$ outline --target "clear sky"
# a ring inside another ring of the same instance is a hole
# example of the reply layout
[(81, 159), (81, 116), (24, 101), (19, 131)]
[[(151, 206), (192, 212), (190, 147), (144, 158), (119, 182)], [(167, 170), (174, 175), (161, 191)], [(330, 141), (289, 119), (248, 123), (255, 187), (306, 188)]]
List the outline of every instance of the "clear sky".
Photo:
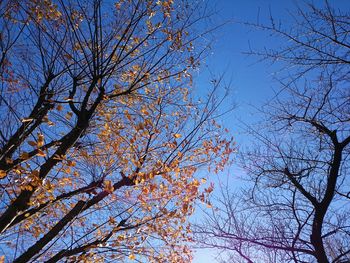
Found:
[[(218, 12), (214, 20), (218, 23), (229, 20), (233, 21), (216, 32), (211, 56), (206, 59), (206, 65), (209, 70), (216, 75), (225, 74), (224, 78), (230, 85), (230, 94), (226, 104), (235, 103), (236, 107), (233, 112), (225, 116), (223, 122), (229, 128), (238, 144), (249, 144), (244, 135), (240, 131), (238, 119), (250, 124), (258, 120), (258, 116), (254, 107), (258, 108), (269, 99), (273, 97), (274, 90), (278, 89), (278, 85), (273, 80), (272, 75), (276, 68), (265, 62), (257, 63), (258, 58), (241, 54), (245, 51), (248, 51), (249, 45), (253, 48), (257, 49), (265, 47), (277, 47), (280, 43), (265, 33), (254, 30), (237, 22), (257, 22), (257, 18), (262, 23), (268, 23), (270, 14), (277, 20), (281, 20), (282, 24), (287, 24), (292, 22), (290, 14), (295, 10), (297, 6), (302, 7), (308, 1), (294, 0), (215, 0), (213, 1), (208, 1), (211, 6), (215, 8)], [(215, 251), (207, 250), (200, 250), (195, 254), (194, 263), (215, 263)], [(208, 84), (210, 77), (207, 70), (204, 68), (199, 73), (196, 79), (198, 89), (204, 90), (208, 88)], [(350, 0), (329, 0), (329, 3), (336, 8), (350, 10)], [(225, 177), (229, 173), (230, 180), (234, 183), (239, 172), (234, 166), (221, 175)], [(315, 0), (311, 2), (317, 5), (321, 5), (325, 2), (321, 0)], [(197, 214), (194, 218), (200, 218), (201, 214)]]

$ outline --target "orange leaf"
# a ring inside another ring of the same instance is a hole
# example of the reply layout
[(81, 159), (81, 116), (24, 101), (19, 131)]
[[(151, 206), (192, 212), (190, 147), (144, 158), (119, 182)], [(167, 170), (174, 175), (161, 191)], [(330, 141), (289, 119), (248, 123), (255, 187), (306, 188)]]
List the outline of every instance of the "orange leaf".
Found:
[(20, 154), (20, 158), (24, 160), (28, 159), (29, 158), (29, 154), (27, 152), (23, 152)]
[(10, 158), (6, 157), (5, 159), (7, 164), (13, 164), (13, 160)]
[(44, 157), (46, 156), (45, 152), (43, 152), (43, 151), (39, 149), (37, 155), (37, 156)]
[(37, 143), (33, 141), (28, 141), (28, 144), (31, 146), (36, 147), (37, 145)]
[(173, 134), (173, 137), (177, 138), (181, 138), (183, 136), (181, 134), (175, 133), (177, 134)]
[[(0, 179), (4, 178), (5, 176), (6, 178), (6, 171), (2, 170), (0, 170)], [(1, 263), (1, 260), (0, 262)]]
[(72, 112), (67, 112), (67, 114), (65, 116), (66, 119), (69, 120), (70, 120), (73, 114)]
[(24, 122), (30, 122), (34, 120), (33, 118), (24, 118), (21, 120), (24, 124)]
[(38, 141), (37, 145), (38, 147), (42, 147), (44, 144), (44, 135), (42, 134), (38, 134)]
[(105, 183), (105, 185), (104, 190), (110, 193), (111, 193), (115, 190), (114, 189), (112, 182), (110, 180), (106, 180)]
[(67, 165), (72, 167), (76, 166), (76, 162), (74, 161), (68, 160), (67, 163)]

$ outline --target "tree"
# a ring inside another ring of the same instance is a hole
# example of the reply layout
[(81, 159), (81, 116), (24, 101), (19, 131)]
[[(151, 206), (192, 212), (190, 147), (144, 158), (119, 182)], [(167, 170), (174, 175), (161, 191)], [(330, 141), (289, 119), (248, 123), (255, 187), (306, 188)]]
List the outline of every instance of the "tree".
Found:
[(215, 95), (215, 86), (205, 103), (194, 103), (191, 96), (191, 73), (198, 65), (206, 47), (194, 49), (195, 42), (200, 45), (200, 34), (196, 34), (196, 26), (206, 15), (199, 4), (189, 4), (184, 1), (155, 1), (133, 0), (127, 1), (47, 0), (11, 1), (0, 2), (1, 51), (0, 68), (1, 85), (0, 102), (1, 121), (0, 170), (1, 188), (0, 223), (2, 259), (11, 262), (56, 262), (64, 260), (71, 262), (97, 262), (107, 260), (140, 260), (144, 257), (150, 262), (188, 262), (191, 256), (185, 242), (189, 240), (190, 227), (186, 219), (193, 211), (193, 201), (200, 199), (205, 201), (210, 189), (199, 190), (201, 182), (194, 175), (199, 166), (208, 165), (214, 169), (221, 169), (228, 160), (232, 143), (221, 135), (221, 128), (215, 121), (215, 115), (221, 99)]
[(296, 24), (286, 30), (272, 20), (270, 26), (254, 25), (283, 39), (285, 46), (277, 50), (267, 49), (263, 52), (252, 52), (263, 58), (281, 62), (284, 70), (288, 71), (280, 81), (282, 88), (273, 100), (262, 110), (265, 118), (261, 126), (247, 129), (255, 140), (255, 145), (241, 154), (240, 163), (246, 172), (247, 186), (240, 192), (233, 193), (227, 188), (223, 188), (217, 211), (209, 214), (198, 234), (199, 241), (208, 246), (218, 248), (229, 253), (229, 262), (350, 262), (350, 223), (349, 219), (350, 199), (349, 157), (350, 151), (350, 91), (349, 87), (350, 43), (349, 39), (350, 25), (350, 17), (348, 13), (335, 10), (326, 1), (323, 9), (310, 4), (307, 11), (299, 9), (295, 18)]

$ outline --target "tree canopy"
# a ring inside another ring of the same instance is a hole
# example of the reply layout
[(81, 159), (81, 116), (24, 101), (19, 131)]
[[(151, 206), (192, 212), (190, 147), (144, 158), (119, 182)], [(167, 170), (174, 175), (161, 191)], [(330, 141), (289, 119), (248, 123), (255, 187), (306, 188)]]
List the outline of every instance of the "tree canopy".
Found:
[(155, 1), (150, 0), (110, 1), (92, 0), (27, 0), (0, 1), (0, 76), (1, 80), (0, 103), (1, 120), (0, 135), (0, 196), (0, 235), (2, 262), (57, 262), (64, 259), (70, 262), (95, 262), (113, 260), (140, 260), (144, 258), (150, 262), (188, 262), (192, 256), (185, 242), (190, 240), (191, 231), (187, 218), (193, 211), (193, 201), (198, 200), (205, 202), (213, 186), (199, 187), (206, 181), (195, 177), (196, 169), (207, 165), (213, 172), (222, 169), (228, 160), (233, 147), (231, 139), (225, 139), (224, 130), (214, 121), (221, 99), (216, 96), (217, 83), (205, 101), (197, 102), (192, 95), (192, 73), (198, 66), (205, 49), (197, 25), (207, 15), (199, 3), (169, 0)]

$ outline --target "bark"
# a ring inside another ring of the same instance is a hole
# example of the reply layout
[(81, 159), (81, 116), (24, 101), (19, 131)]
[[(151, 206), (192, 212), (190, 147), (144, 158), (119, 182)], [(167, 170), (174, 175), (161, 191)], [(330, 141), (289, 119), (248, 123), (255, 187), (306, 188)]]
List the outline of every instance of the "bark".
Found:
[[(89, 200), (85, 201), (80, 200), (53, 228), (25, 252), (13, 262), (15, 263), (21, 263), (29, 261), (30, 259), (38, 253), (52, 240), (58, 235), (60, 231), (78, 215), (92, 206), (98, 203), (111, 193), (105, 190)], [(124, 186), (128, 186), (133, 185), (133, 180), (125, 176), (123, 179), (113, 185), (115, 190), (116, 190)]]
[(64, 227), (78, 215), (83, 208), (86, 202), (82, 201), (78, 201), (78, 202), (66, 216), (65, 216), (46, 234), (18, 258), (14, 260), (14, 263), (23, 263), (27, 262), (35, 255), (57, 235)]
[(328, 208), (332, 201), (335, 193), (335, 189), (338, 177), (340, 165), (342, 160), (342, 148), (335, 139), (335, 147), (334, 154), (331, 166), (328, 177), (326, 191), (323, 199), (319, 205), (315, 207), (315, 213), (310, 240), (315, 250), (315, 256), (319, 263), (328, 263), (329, 261), (324, 247), (322, 235), (322, 228), (325, 216), (327, 212)]
[(0, 164), (0, 170), (6, 170), (6, 158), (10, 158), (15, 151), (17, 150), (19, 145), (43, 122), (43, 118), (53, 106), (53, 104), (47, 101), (54, 95), (48, 91), (49, 86), (54, 77), (51, 74), (43, 85), (40, 90), (40, 94), (37, 101), (27, 119), (33, 120), (28, 122), (23, 122), (19, 128), (13, 134), (9, 139), (5, 145), (0, 150), (1, 157)]
[(56, 197), (53, 201), (49, 201), (38, 206), (39, 207), (29, 209), (25, 211), (14, 219), (12, 223), (11, 223), (9, 227), (11, 227), (17, 224), (39, 212), (46, 208), (47, 206), (57, 202), (61, 200), (66, 199), (79, 194), (84, 193), (88, 193), (92, 191), (101, 185), (101, 182), (97, 181), (98, 182), (93, 182), (86, 186), (70, 192), (62, 194)]
[[(39, 174), (39, 179), (43, 180), (55, 165), (62, 161), (56, 157), (65, 155), (68, 150), (72, 147), (88, 125), (84, 127), (76, 127), (72, 129), (70, 133), (69, 133), (62, 139), (62, 143), (56, 151), (41, 167)], [(20, 213), (27, 209), (29, 206), (28, 204), (30, 200), (36, 189), (34, 185), (32, 190), (23, 190), (20, 194), (5, 211), (0, 218), (0, 233), (6, 230)]]

